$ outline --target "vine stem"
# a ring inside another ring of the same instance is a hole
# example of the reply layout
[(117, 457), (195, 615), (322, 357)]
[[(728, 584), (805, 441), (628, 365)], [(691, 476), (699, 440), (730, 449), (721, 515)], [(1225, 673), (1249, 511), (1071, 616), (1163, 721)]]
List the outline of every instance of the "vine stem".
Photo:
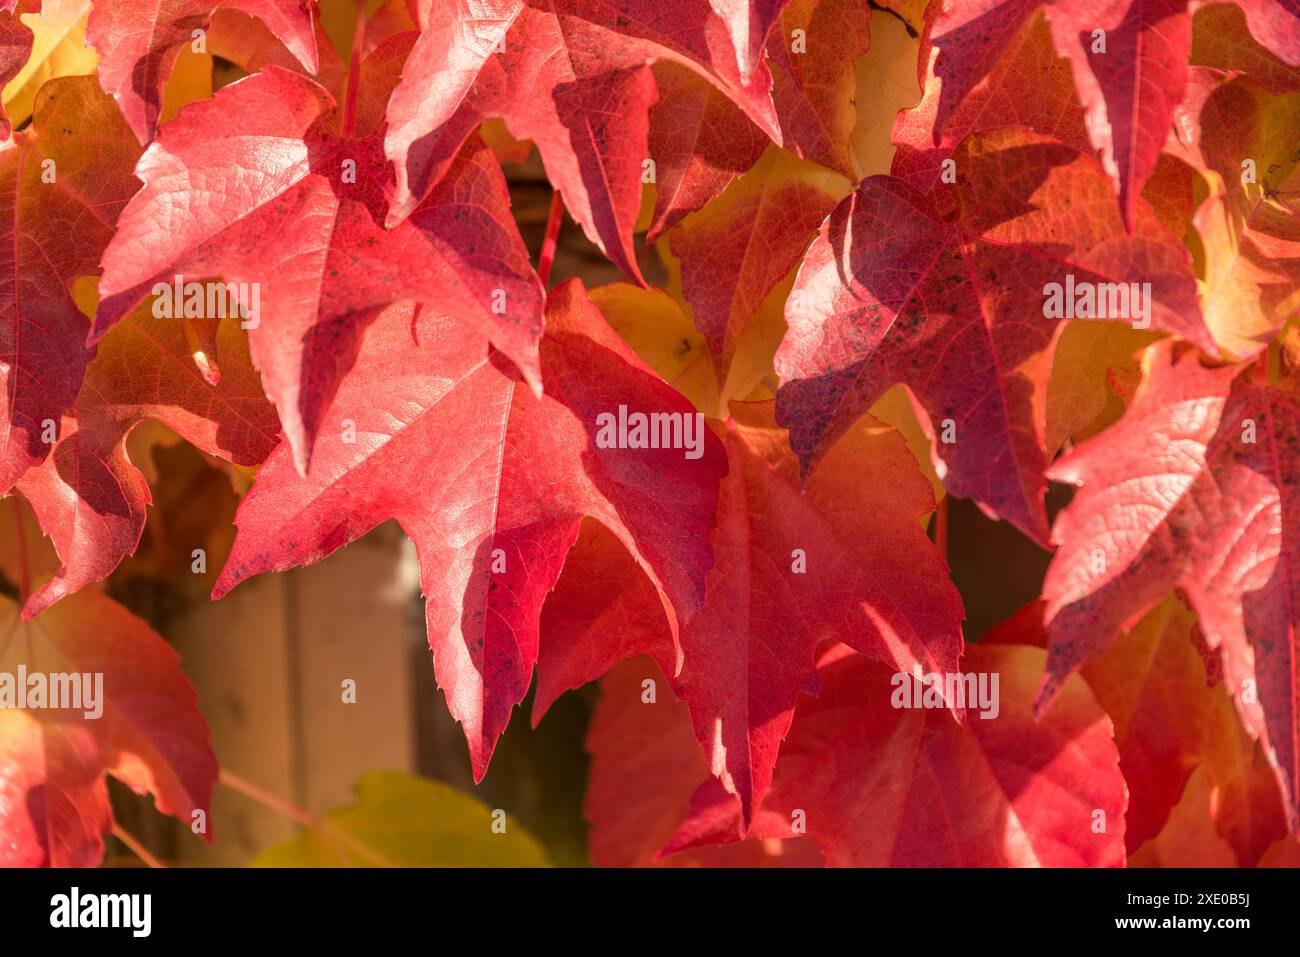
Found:
[(357, 0), (354, 34), (350, 58), (346, 94), (343, 133), (344, 138), (352, 137), (355, 127), (355, 117), (359, 83), (361, 58), (366, 29), (366, 14), (367, 0)]
[(306, 827), (319, 827), (324, 824), (323, 819), (285, 799), (279, 797), (223, 767), (219, 771), (218, 779), (220, 783), (287, 817)]
[(540, 251), (537, 271), (544, 287), (548, 282), (550, 273), (554, 260), (557, 248), (558, 238), (563, 218), (563, 205), (561, 193), (558, 189), (554, 189), (552, 195), (542, 246)]
[(223, 767), (219, 771), (218, 779), (221, 784), (291, 819), (301, 826), (314, 829), (342, 862), (346, 859), (339, 849), (345, 849), (364, 859), (374, 866), (393, 867), (398, 865), (346, 833), (335, 828), (324, 818), (270, 792)]
[(149, 851), (141, 841), (115, 821), (111, 833), (149, 867), (156, 869), (166, 869), (167, 865)]

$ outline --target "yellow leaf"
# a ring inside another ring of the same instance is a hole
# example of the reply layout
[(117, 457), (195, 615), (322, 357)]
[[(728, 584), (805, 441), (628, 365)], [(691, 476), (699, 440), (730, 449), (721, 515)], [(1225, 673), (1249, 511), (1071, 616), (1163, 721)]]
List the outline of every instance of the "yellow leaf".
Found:
[(1082, 440), (1117, 420), (1125, 409), (1125, 399), (1115, 391), (1115, 386), (1140, 375), (1139, 352), (1160, 336), (1153, 332), (1136, 330), (1123, 323), (1078, 321), (1067, 323), (1057, 340), (1047, 387), (1045, 448), (1049, 456), (1054, 455), (1068, 439)]
[(1300, 189), (1300, 150), (1296, 150), (1296, 130), (1300, 128), (1300, 93), (1273, 94), (1245, 77), (1226, 79), (1211, 89), (1197, 115), (1184, 114), (1180, 128), (1192, 131), (1183, 138), (1198, 140), (1196, 149), (1181, 151), (1203, 166), (1209, 192), (1192, 219), (1200, 239), (1199, 260), (1204, 318), (1219, 345), (1232, 357), (1247, 358), (1261, 352), (1284, 322), (1300, 313), (1300, 245), (1295, 228), (1296, 197)]
[(211, 97), (213, 90), (212, 56), (206, 53), (196, 53), (190, 45), (182, 47), (164, 91), (164, 98), (160, 116), (160, 123), (167, 123), (185, 106), (193, 102)]
[(891, 387), (871, 406), (870, 415), (892, 427), (902, 434), (909, 450), (913, 455), (921, 472), (931, 484), (937, 503), (945, 497), (946, 491), (935, 469), (931, 449), (931, 438), (917, 414), (913, 401), (906, 387), (900, 384)]
[(771, 146), (754, 166), (705, 207), (687, 216), (668, 233), (670, 248), (683, 262), (682, 279), (692, 321), (707, 336), (720, 376), (729, 366), (744, 331), (766, 302), (771, 307), (783, 305), (784, 298), (771, 304), (772, 293), (796, 266), (828, 214), (853, 186), (845, 176)]
[(708, 417), (720, 417), (721, 408), (718, 383), (703, 336), (696, 330), (679, 305), (668, 293), (656, 288), (641, 288), (627, 283), (617, 282), (593, 288), (588, 294), (610, 324), (629, 346), (669, 384)]
[[(867, 55), (857, 60), (856, 79), (857, 122), (851, 137), (851, 157), (855, 174), (860, 178), (890, 172), (895, 150), (891, 137), (895, 119), (899, 111), (917, 105), (923, 96), (918, 77), (919, 40), (899, 18), (874, 10), (871, 22), (871, 43)], [(909, 24), (920, 24), (920, 15), (913, 10), (905, 12)], [(903, 8), (918, 4), (897, 4)]]
[(21, 21), (33, 31), (34, 39), (31, 55), (22, 69), (4, 88), (0, 97), (14, 127), (18, 128), (32, 116), (37, 92), (46, 81), (56, 77), (74, 75), (89, 75), (96, 72), (98, 57), (96, 52), (85, 45), (84, 36), (85, 22), (92, 5), (90, 0), (44, 0), (41, 13), (21, 15)]

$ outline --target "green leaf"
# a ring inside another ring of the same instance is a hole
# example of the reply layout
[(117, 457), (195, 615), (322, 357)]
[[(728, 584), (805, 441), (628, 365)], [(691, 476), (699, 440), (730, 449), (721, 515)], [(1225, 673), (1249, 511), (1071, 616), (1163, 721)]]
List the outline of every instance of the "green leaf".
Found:
[(320, 823), (286, 842), (263, 852), (254, 860), (254, 866), (269, 867), (401, 866), (410, 867), (479, 867), (488, 866), (543, 867), (550, 865), (544, 848), (515, 822), (506, 817), (504, 834), (493, 829), (493, 810), (471, 797), (447, 785), (398, 772), (372, 770), (357, 780), (358, 803), (329, 813)]

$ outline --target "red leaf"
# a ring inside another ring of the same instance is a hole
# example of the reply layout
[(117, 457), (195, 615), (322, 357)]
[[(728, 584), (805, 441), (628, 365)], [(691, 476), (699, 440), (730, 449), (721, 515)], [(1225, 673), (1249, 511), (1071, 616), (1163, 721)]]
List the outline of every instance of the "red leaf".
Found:
[(1125, 223), (1134, 225), (1137, 199), (1167, 137), (1173, 110), (1182, 97), (1191, 42), (1191, 23), (1186, 0), (1094, 0), (1090, 2), (1057, 3), (1052, 0), (973, 0), (949, 6), (935, 23), (930, 39), (939, 50), (933, 71), (944, 82), (935, 120), (935, 140), (959, 105), (1014, 43), (1034, 12), (1044, 10), (1057, 50), (1070, 60), (1079, 97), (1088, 113), (1089, 134), (1118, 186)]
[[(0, 714), (0, 866), (95, 866), (103, 858), (103, 834), (113, 826), (105, 775), (110, 774), (140, 794), (151, 793), (159, 810), (192, 826), (195, 810), (207, 814), (218, 770), (207, 727), (196, 706), (196, 695), (178, 666), (177, 654), (146, 624), (109, 599), (89, 589), (27, 623), (19, 620), (17, 606), (0, 596), (0, 673), (14, 680), (24, 666), (28, 676), (67, 673), (102, 674), (101, 717), (85, 718), (86, 708), (72, 712), (47, 708), (20, 710), (8, 702)], [(211, 843), (210, 827), (203, 836)]]
[[(771, 34), (768, 46), (773, 72), (773, 99), (781, 124), (783, 144), (800, 156), (847, 175), (855, 174), (848, 143), (859, 117), (856, 105), (856, 61), (869, 51), (871, 9), (859, 0), (792, 0), (781, 18), (781, 28)], [(793, 50), (795, 31), (801, 31), (800, 48)]]
[[(662, 670), (672, 675), (679, 669), (679, 655), (658, 590), (615, 535), (594, 521), (584, 520), (579, 537), (565, 561), (560, 578), (543, 607), (539, 626), (540, 644), (532, 718), (535, 727), (548, 709), (563, 693), (601, 677), (628, 658), (651, 654)], [(689, 751), (699, 753), (693, 742)]]
[[(335, 391), (355, 360), (362, 330), (379, 309), (404, 298), (427, 301), (492, 339), (539, 388), (536, 353), (543, 293), (508, 211), (508, 199), (499, 167), (480, 141), (467, 146), (444, 181), (402, 225), (388, 231), (382, 224), (392, 190), (374, 115), (352, 132), (356, 118), (332, 109), (333, 97), (311, 79), (270, 65), (260, 73), (222, 89), (212, 100), (195, 103), (178, 116), (144, 155), (136, 171), (146, 184), (126, 209), (104, 258), (100, 308), (92, 330), (96, 339), (160, 284), (222, 277), (229, 283), (258, 283), (261, 314), (248, 320), (253, 358), (278, 409), (299, 470), (305, 470), (317, 432)], [(397, 62), (384, 45), (370, 59), (395, 75)], [(409, 35), (388, 42), (407, 44)]]
[(93, 78), (71, 77), (52, 80), (41, 89), (31, 129), (17, 134), (15, 147), (0, 153), (0, 222), (7, 261), (0, 273), (0, 443), (0, 495), (49, 454), (47, 423), (56, 423), (76, 397), (90, 354), (85, 345), (88, 323), (73, 300), (70, 289), (75, 278), (95, 272), (118, 214), (139, 185), (131, 171), (140, 151), (110, 98), (101, 93)]
[[(1290, 45), (1291, 65), (1257, 42), (1248, 26), (1245, 12), (1239, 4), (1213, 3), (1199, 9), (1194, 16), (1191, 64), (1217, 68), (1222, 71), (1241, 71), (1273, 92), (1300, 89), (1300, 55), (1295, 52), (1300, 43)], [(1259, 7), (1252, 7), (1251, 17), (1259, 22)], [(1285, 16), (1282, 4), (1273, 7), (1280, 18)], [(1267, 26), (1261, 25), (1259, 35), (1267, 35)], [(1276, 44), (1280, 52), (1284, 52), (1283, 44)]]
[[(797, 468), (784, 433), (772, 421), (772, 404), (733, 404), (727, 434), (729, 470), (722, 487), (712, 541), (716, 556), (703, 607), (683, 633), (684, 664), (678, 683), (712, 767), (728, 791), (740, 797), (746, 824), (763, 799), (800, 692), (817, 693), (812, 655), (823, 642), (838, 640), (901, 671), (954, 672), (961, 649), (962, 602), (947, 578), (945, 563), (923, 531), (920, 519), (933, 510), (933, 496), (899, 434), (867, 418), (842, 439), (808, 477), (801, 495)], [(863, 487), (871, 489), (871, 508), (855, 507)]]
[[(39, 12), (40, 0), (0, 0), (0, 88), (6, 86), (22, 69), (31, 54), (34, 36), (30, 28), (21, 22), (20, 17), (23, 13)], [(11, 123), (5, 109), (0, 105), (0, 141), (8, 140), (11, 130)]]
[(718, 88), (679, 64), (668, 61), (655, 64), (653, 71), (658, 91), (658, 101), (650, 108), (647, 148), (655, 163), (657, 188), (653, 221), (646, 237), (651, 243), (688, 214), (704, 206), (758, 161), (770, 139), (734, 105)]
[[(593, 757), (582, 814), (590, 823), (587, 846), (592, 863), (601, 867), (666, 866), (744, 867), (765, 866), (819, 866), (820, 854), (807, 838), (783, 841), (745, 841), (723, 846), (702, 847), (655, 862), (655, 854), (673, 834), (689, 807), (692, 792), (709, 778), (708, 766), (694, 741), (689, 712), (665, 688), (663, 675), (651, 660), (640, 658), (625, 662), (601, 681), (601, 698), (588, 729), (586, 747)], [(654, 698), (647, 701), (647, 681), (653, 682)]]
[(427, 0), (426, 25), (390, 103), (386, 151), (398, 169), (398, 189), (388, 222), (401, 221), (445, 171), (458, 146), (485, 116), (503, 116), (513, 136), (533, 140), (569, 211), (591, 239), (634, 280), (641, 281), (632, 242), (647, 149), (647, 113), (656, 97), (649, 62), (666, 59), (682, 64), (709, 80), (775, 139), (780, 140), (768, 93), (772, 77), (745, 47), (737, 51), (728, 37), (764, 34), (782, 4), (777, 0), (738, 0), (720, 15), (707, 0), (679, 0), (667, 9), (656, 0)]
[(1246, 726), (1264, 742), (1294, 818), (1297, 796), (1296, 612), (1300, 565), (1294, 537), (1300, 480), (1300, 407), (1292, 384), (1259, 382), (1255, 367), (1204, 368), (1193, 352), (1166, 340), (1150, 347), (1144, 357), (1144, 380), (1122, 420), (1055, 463), (1052, 478), (1083, 486), (1052, 528), (1058, 548), (1043, 587), (1051, 646), (1049, 671), (1039, 700), (1046, 703), (1066, 676), (1102, 650), (1173, 588), (1182, 588), (1198, 614), (1209, 645), (1222, 653), (1225, 681)]
[[(1286, 833), (1286, 822), (1274, 775), (1258, 755), (1258, 747), (1242, 727), (1228, 695), (1217, 685), (1218, 653), (1207, 653), (1195, 619), (1181, 602), (1169, 596), (1103, 654), (1086, 663), (1080, 672), (1114, 723), (1121, 770), (1130, 789), (1126, 823), (1126, 845), (1130, 852), (1167, 831), (1166, 825), (1196, 766), (1206, 765), (1215, 825), (1220, 835), (1232, 845), (1242, 866), (1253, 866), (1269, 843)], [(1043, 603), (1038, 600), (981, 638), (980, 645), (1031, 643), (1046, 648), (1049, 639), (1043, 624)]]
[[(414, 315), (408, 307), (389, 309), (368, 329), (354, 375), (344, 380), (329, 416), (343, 438), (321, 445), (305, 478), (296, 476), (287, 445), (273, 453), (237, 513), (238, 537), (214, 593), (218, 598), (250, 575), (312, 563), (392, 517), (398, 519), (419, 550), (429, 636), (437, 676), (452, 713), (464, 726), (476, 778), (481, 779), (511, 709), (526, 693), (537, 654), (539, 613), (586, 516), (603, 524), (632, 553), (680, 622), (699, 608), (710, 555), (706, 538), (724, 462), (715, 437), (705, 433), (701, 459), (688, 460), (681, 449), (602, 449), (593, 441), (598, 416), (626, 405), (631, 411), (688, 413), (686, 403), (659, 380), (616, 338), (576, 281), (551, 291), (540, 361), (548, 386), (545, 398), (535, 398), (480, 334), (426, 311)], [(355, 442), (348, 442), (348, 422), (354, 423)]]
[(691, 308), (693, 322), (707, 340), (720, 383), (724, 381), (743, 331), (766, 298), (797, 265), (822, 222), (849, 188), (843, 178), (773, 148), (748, 172), (705, 209), (682, 221), (668, 241), (672, 254), (680, 258), (682, 291)]
[(892, 138), (897, 147), (891, 173), (926, 191), (940, 179), (944, 161), (950, 159), (959, 142), (972, 133), (1015, 123), (1051, 135), (1083, 153), (1089, 150), (1084, 111), (1076, 95), (1068, 61), (1057, 56), (1045, 17), (1035, 13), (990, 70), (946, 115), (938, 142), (932, 137), (940, 128), (936, 120), (945, 89), (944, 81), (934, 72), (934, 61), (941, 51), (932, 47), (929, 57), (930, 69), (923, 74), (924, 92), (922, 102), (896, 117)]
[[(52, 539), (64, 567), (29, 597), (22, 613), (29, 618), (89, 583), (105, 577), (139, 544), (151, 495), (143, 473), (128, 459), (125, 441), (130, 430), (143, 419), (158, 419), (203, 451), (243, 465), (257, 464), (268, 455), (278, 439), (278, 423), (249, 361), (246, 342), (235, 321), (160, 320), (137, 313), (116, 326), (100, 344), (73, 411), (60, 424), (58, 441), (48, 459), (22, 477), (16, 488), (30, 504), (44, 532)], [(196, 325), (224, 359), (219, 383), (208, 381), (193, 360)]]
[[(766, 790), (800, 692), (817, 694), (813, 654), (822, 643), (837, 640), (903, 671), (954, 671), (961, 651), (961, 600), (947, 578), (945, 562), (925, 535), (920, 520), (934, 508), (932, 493), (900, 435), (868, 418), (857, 426), (821, 461), (800, 491), (798, 471), (783, 430), (774, 426), (770, 403), (732, 403), (725, 441), (729, 460), (711, 538), (717, 562), (708, 577), (704, 605), (682, 631), (682, 664), (673, 686), (689, 707), (696, 734), (724, 788), (741, 799), (746, 824)], [(676, 665), (670, 641), (641, 579), (613, 556), (614, 574), (601, 581), (590, 564), (570, 581), (568, 568), (545, 613), (539, 700), (548, 705), (560, 691), (597, 678), (624, 657), (648, 652), (669, 675)], [(871, 509), (855, 507), (856, 494), (864, 485), (872, 490)]]
[[(1139, 207), (1135, 235), (1127, 236), (1115, 211), (1108, 182), (1094, 161), (1046, 138), (1013, 128), (973, 136), (957, 152), (958, 181), (953, 199), (942, 182), (927, 196), (895, 177), (872, 176), (832, 212), (804, 260), (785, 311), (789, 329), (775, 360), (783, 384), (778, 395), (778, 420), (791, 430), (791, 443), (805, 471), (845, 428), (894, 383), (903, 382), (916, 395), (945, 441), (937, 448), (948, 469), (945, 481), (952, 494), (971, 498), (1042, 543), (1047, 539), (1041, 394), (1046, 380), (1046, 355), (1061, 320), (1048, 316), (1049, 283), (1060, 293), (1070, 283), (1151, 283), (1144, 320), (1214, 350), (1201, 320), (1189, 254), (1144, 205)], [(939, 209), (956, 204), (960, 217), (949, 222)]]
[[(943, 83), (934, 126), (935, 144), (949, 119), (1008, 50), (1020, 42), (1032, 15), (1041, 9), (1047, 18), (1056, 50), (1069, 59), (1080, 99), (1087, 112), (1089, 135), (1118, 186), (1125, 224), (1134, 225), (1138, 198), (1168, 136), (1174, 108), (1183, 98), (1192, 46), (1192, 23), (1187, 0), (1092, 0), (1088, 2), (1045, 0), (969, 0), (948, 6), (935, 24), (930, 39), (940, 51), (933, 70)], [(1252, 32), (1259, 41), (1292, 65), (1300, 63), (1300, 13), (1293, 4), (1280, 4), (1270, 0), (1239, 0)]]
[[(823, 690), (818, 697), (801, 699), (768, 796), (750, 834), (759, 837), (789, 837), (802, 820), (832, 866), (1116, 866), (1124, 863), (1123, 835), (1126, 794), (1108, 719), (1082, 681), (1070, 684), (1057, 707), (1039, 721), (1030, 713), (1033, 690), (1042, 666), (1043, 653), (1029, 647), (970, 647), (963, 660), (964, 671), (999, 674), (1000, 711), (989, 721), (970, 713), (965, 725), (957, 725), (945, 710), (891, 708), (891, 670), (856, 656), (832, 656), (819, 668)], [(739, 802), (711, 780), (693, 796), (692, 813), (662, 853), (736, 840), (740, 821)]]
[(99, 75), (102, 87), (116, 99), (130, 127), (142, 143), (148, 143), (153, 137), (162, 106), (163, 90), (181, 47), (196, 41), (196, 31), (206, 31), (216, 7), (236, 10), (261, 19), (307, 69), (315, 73), (317, 66), (317, 51), (311, 16), (302, 0), (113, 0), (94, 4), (86, 28), (86, 43), (100, 53)]

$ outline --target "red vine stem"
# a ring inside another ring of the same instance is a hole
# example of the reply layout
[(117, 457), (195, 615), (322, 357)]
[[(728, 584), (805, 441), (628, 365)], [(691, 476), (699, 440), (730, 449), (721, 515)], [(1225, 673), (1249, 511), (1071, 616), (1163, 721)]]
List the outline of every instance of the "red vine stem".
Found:
[(366, 28), (366, 14), (367, 0), (357, 0), (356, 14), (346, 93), (343, 133), (344, 138), (350, 137), (354, 131), (356, 107), (360, 77), (360, 66)]
[(142, 842), (115, 821), (112, 830), (112, 835), (120, 841), (149, 867), (157, 869), (166, 869), (167, 865), (149, 851)]
[(553, 192), (546, 225), (546, 230), (539, 256), (537, 271), (543, 285), (547, 284), (556, 253), (559, 234), (563, 217), (563, 204), (560, 191), (556, 188)]
[(305, 827), (314, 829), (342, 862), (346, 860), (340, 850), (340, 846), (376, 866), (393, 867), (397, 865), (349, 835), (331, 826), (327, 820), (269, 792), (225, 768), (221, 768), (218, 777), (219, 783), (291, 819)]
[(218, 779), (220, 783), (289, 818), (306, 827), (320, 827), (324, 822), (321, 818), (292, 803), (269, 792), (223, 767), (219, 772)]

